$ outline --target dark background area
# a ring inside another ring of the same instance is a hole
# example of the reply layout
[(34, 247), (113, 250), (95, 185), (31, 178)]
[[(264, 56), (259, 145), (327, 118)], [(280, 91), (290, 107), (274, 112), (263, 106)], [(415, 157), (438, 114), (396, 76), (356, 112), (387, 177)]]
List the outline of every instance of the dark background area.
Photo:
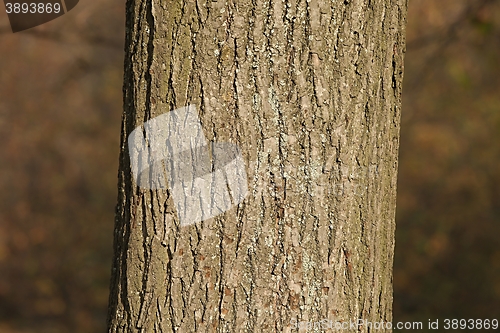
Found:
[[(116, 193), (122, 95), (124, 20), (124, 2), (102, 0), (97, 2), (82, 1), (68, 14), (44, 25), (16, 34), (12, 34), (2, 5), (0, 13), (0, 333), (104, 332), (112, 250), (112, 238)], [(410, 0), (401, 135), (394, 284), (394, 321), (423, 321), (448, 318), (469, 319), (500, 317), (500, 0)]]

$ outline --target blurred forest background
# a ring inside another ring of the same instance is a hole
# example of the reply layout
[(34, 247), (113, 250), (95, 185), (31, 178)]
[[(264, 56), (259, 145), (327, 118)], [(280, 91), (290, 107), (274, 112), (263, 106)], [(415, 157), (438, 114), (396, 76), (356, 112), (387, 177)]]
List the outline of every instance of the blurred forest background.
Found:
[[(61, 18), (24, 32), (12, 34), (4, 10), (0, 13), (0, 333), (104, 332), (105, 328), (112, 249), (112, 236), (116, 195), (122, 96), (124, 24), (124, 1), (80, 1), (77, 7)], [(410, 0), (401, 136), (395, 269), (394, 321), (452, 318), (500, 318), (500, 0)]]

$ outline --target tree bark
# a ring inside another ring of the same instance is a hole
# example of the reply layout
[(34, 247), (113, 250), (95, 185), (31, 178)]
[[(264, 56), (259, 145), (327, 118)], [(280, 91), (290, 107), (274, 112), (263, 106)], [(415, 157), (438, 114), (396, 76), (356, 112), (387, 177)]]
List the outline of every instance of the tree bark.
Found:
[[(360, 319), (372, 322), (392, 322), (392, 271), (394, 248), (397, 165), (407, 2), (403, 0), (353, 0), (339, 1), (317, 0), (187, 1), (127, 0), (124, 104), (112, 275), (108, 322), (109, 332), (296, 332), (299, 324), (311, 323), (311, 332), (326, 331), (313, 324), (320, 321), (349, 322)], [(207, 141), (237, 143), (245, 161), (249, 193), (242, 202), (221, 215), (190, 225), (181, 225), (169, 189), (144, 189), (137, 185), (132, 174), (127, 139), (132, 131), (150, 119), (188, 105), (196, 106)], [(349, 331), (369, 331), (366, 325)]]

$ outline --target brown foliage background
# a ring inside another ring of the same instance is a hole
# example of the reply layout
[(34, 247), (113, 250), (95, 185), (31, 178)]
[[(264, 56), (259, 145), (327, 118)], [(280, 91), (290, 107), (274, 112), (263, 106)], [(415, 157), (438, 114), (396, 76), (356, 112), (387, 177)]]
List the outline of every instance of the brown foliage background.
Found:
[[(112, 237), (116, 191), (122, 95), (124, 22), (124, 3), (108, 0), (97, 2), (81, 1), (75, 9), (57, 20), (24, 32), (12, 34), (3, 7), (0, 17), (0, 332), (14, 333), (104, 332), (112, 251)], [(395, 270), (395, 321), (455, 318), (500, 318), (496, 309), (500, 308), (500, 61), (500, 0), (410, 0), (401, 138)]]
[(500, 180), (500, 1), (414, 0), (410, 2), (407, 36), (408, 41), (404, 84), (398, 193), (395, 275), (395, 319), (410, 320), (434, 318), (455, 318), (459, 319), (500, 318)]

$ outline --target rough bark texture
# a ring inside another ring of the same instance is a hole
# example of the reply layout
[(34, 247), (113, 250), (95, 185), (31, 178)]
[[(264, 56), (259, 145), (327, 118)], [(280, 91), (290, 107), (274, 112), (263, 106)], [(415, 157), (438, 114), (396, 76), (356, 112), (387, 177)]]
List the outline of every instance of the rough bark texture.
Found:
[[(353, 321), (360, 318), (373, 322), (392, 321), (392, 270), (394, 247), (396, 186), (406, 10), (406, 0), (291, 0), (163, 1), (128, 0), (123, 118), (118, 200), (115, 231), (115, 255), (110, 299), (109, 332), (296, 332), (292, 321)], [(143, 190), (132, 179), (127, 143), (128, 134), (149, 119), (192, 103), (197, 107), (207, 139), (235, 143), (241, 148), (246, 163), (250, 193), (243, 202), (220, 216), (181, 228), (168, 190)]]

